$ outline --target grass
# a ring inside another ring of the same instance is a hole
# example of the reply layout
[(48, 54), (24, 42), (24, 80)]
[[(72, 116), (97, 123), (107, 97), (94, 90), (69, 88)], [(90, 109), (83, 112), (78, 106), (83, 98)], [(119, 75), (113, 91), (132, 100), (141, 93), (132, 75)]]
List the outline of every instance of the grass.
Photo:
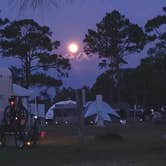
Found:
[[(60, 136), (52, 131), (48, 131), (48, 137), (44, 140), (42, 140), (40, 145), (31, 149), (18, 150), (13, 147), (8, 147), (0, 150), (0, 165), (11, 166), (30, 166), (28, 165), (53, 166), (59, 165), (66, 166), (74, 166), (78, 165), (83, 166), (124, 166), (165, 166), (166, 160), (166, 141), (163, 137), (164, 134), (166, 134), (166, 126), (162, 125), (143, 125), (136, 125), (128, 126), (125, 128), (120, 128), (119, 126), (115, 126), (108, 128), (89, 128), (85, 130), (87, 136), (92, 135), (89, 137), (85, 136), (87, 140), (82, 144), (76, 143), (77, 137), (71, 136), (65, 136), (65, 132), (66, 134), (65, 129), (61, 130)], [(116, 135), (120, 135), (120, 137), (116, 137)]]

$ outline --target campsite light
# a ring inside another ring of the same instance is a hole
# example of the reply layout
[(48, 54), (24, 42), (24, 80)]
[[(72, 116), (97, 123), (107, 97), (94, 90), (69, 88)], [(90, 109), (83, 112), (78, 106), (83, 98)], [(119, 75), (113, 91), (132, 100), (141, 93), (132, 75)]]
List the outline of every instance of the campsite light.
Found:
[(55, 124), (58, 124), (58, 121), (56, 121)]
[(15, 120), (18, 120), (18, 117), (15, 117)]
[(36, 114), (34, 117), (34, 119), (37, 119), (38, 118)]
[(141, 118), (138, 120), (141, 122), (143, 122), (143, 119)]
[(151, 112), (153, 116), (154, 113), (154, 109), (152, 107)]
[(68, 124), (68, 121), (65, 121), (65, 124)]
[(29, 141), (27, 141), (27, 145), (28, 147), (31, 146), (31, 142)]

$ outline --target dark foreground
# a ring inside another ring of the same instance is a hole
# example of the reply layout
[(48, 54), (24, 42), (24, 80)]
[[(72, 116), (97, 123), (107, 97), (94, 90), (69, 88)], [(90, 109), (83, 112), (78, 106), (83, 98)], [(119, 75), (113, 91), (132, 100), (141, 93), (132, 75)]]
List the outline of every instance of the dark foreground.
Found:
[(39, 145), (31, 149), (26, 149), (18, 150), (14, 147), (7, 147), (0, 150), (0, 165), (9, 166), (28, 166), (32, 165), (47, 166), (53, 166), (58, 165), (67, 166), (65, 165), (74, 166), (78, 165), (85, 166), (148, 166), (166, 166), (166, 138), (162, 138), (166, 133), (166, 125), (143, 124), (139, 125), (131, 125), (124, 128), (120, 128), (120, 126), (112, 126), (114, 127), (95, 129), (97, 128), (89, 128), (85, 130), (85, 139), (84, 143), (79, 143), (79, 139), (73, 134), (71, 129), (67, 128), (59, 128), (54, 131), (48, 129), (46, 138), (43, 140), (41, 140)]

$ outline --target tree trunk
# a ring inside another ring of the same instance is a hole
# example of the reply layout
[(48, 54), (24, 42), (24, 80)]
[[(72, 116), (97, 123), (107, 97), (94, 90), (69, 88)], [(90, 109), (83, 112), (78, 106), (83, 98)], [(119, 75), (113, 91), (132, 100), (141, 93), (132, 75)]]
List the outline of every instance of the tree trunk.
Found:
[(80, 91), (78, 90), (75, 91), (76, 95), (77, 106), (78, 116), (78, 121), (77, 126), (78, 124), (77, 128), (78, 126), (78, 134), (80, 143), (84, 143), (84, 124), (83, 109), (83, 104), (80, 97)]
[(146, 84), (146, 80), (144, 83), (144, 88), (143, 97), (142, 101), (143, 99), (142, 103), (143, 101), (143, 106), (145, 107), (147, 103), (147, 93)]
[(25, 88), (28, 88), (30, 85), (30, 78), (31, 74), (30, 69), (30, 63), (28, 59), (26, 59), (25, 66)]

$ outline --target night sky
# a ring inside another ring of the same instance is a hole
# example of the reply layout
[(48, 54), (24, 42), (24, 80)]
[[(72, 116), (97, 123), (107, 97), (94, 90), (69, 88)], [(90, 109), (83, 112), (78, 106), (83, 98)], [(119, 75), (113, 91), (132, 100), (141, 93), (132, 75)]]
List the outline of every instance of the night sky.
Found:
[[(80, 52), (82, 52), (82, 41), (88, 29), (95, 29), (96, 23), (100, 22), (103, 17), (104, 17), (106, 12), (110, 12), (115, 9), (125, 15), (131, 22), (136, 23), (142, 26), (146, 23), (146, 20), (158, 15), (162, 12), (162, 7), (166, 5), (166, 0), (76, 0), (71, 4), (67, 4), (56, 8), (50, 5), (42, 6), (34, 12), (32, 12), (32, 9), (27, 8), (25, 11), (20, 13), (18, 10), (18, 0), (0, 0), (1, 17), (7, 17), (11, 20), (27, 18), (31, 18), (35, 20), (42, 25), (46, 25), (50, 27), (53, 33), (53, 37), (57, 40), (61, 41), (61, 45), (60, 52), (65, 55), (67, 54), (67, 44), (73, 41), (79, 43), (80, 47)], [(69, 78), (64, 80), (64, 86), (70, 86), (74, 88), (78, 88), (84, 85), (92, 86), (101, 71), (98, 68), (98, 59), (93, 57), (88, 59), (78, 60), (71, 60), (72, 68), (69, 74)], [(138, 65), (140, 58), (145, 57), (147, 51), (144, 51), (138, 55), (133, 55), (128, 58), (128, 63), (127, 67), (134, 67)], [(14, 63), (12, 59), (9, 63), (9, 61), (4, 60), (0, 59), (0, 66), (9, 66), (10, 63)], [(3, 63), (6, 62), (6, 65)]]

